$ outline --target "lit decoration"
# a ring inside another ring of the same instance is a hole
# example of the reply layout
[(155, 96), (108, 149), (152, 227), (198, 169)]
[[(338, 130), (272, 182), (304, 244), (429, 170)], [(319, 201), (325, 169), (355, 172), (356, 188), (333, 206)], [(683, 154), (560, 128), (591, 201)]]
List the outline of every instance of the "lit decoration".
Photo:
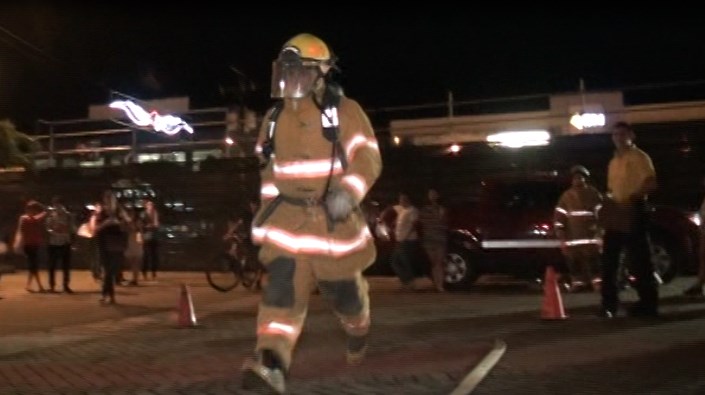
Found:
[(512, 148), (519, 148), (527, 146), (538, 146), (547, 145), (550, 140), (550, 134), (544, 130), (527, 130), (525, 131), (514, 131), (502, 132), (489, 135), (486, 139), (490, 144), (495, 145)]
[(116, 100), (109, 104), (109, 108), (119, 109), (125, 112), (128, 118), (136, 125), (142, 127), (147, 127), (151, 126), (156, 132), (162, 132), (170, 135), (174, 135), (184, 130), (191, 134), (193, 133), (193, 128), (180, 118), (172, 115), (161, 115), (155, 110), (149, 112), (135, 103), (129, 100)]
[(461, 149), (460, 145), (456, 144), (449, 145), (448, 152), (455, 154), (457, 154)]
[(606, 121), (605, 119), (605, 115), (601, 113), (577, 113), (572, 116), (570, 120), (570, 124), (579, 130), (584, 130), (582, 129), (601, 127), (605, 126)]

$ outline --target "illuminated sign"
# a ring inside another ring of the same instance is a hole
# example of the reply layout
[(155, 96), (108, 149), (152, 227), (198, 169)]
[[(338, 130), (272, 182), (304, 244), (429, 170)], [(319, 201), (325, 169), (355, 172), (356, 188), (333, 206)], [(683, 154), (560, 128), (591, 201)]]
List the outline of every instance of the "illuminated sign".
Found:
[(582, 129), (601, 127), (605, 126), (605, 115), (601, 113), (577, 113), (572, 116), (570, 120), (570, 124), (579, 130), (584, 130)]
[(497, 145), (512, 148), (520, 148), (526, 146), (537, 146), (548, 145), (550, 138), (550, 134), (544, 130), (527, 130), (525, 131), (510, 131), (497, 133), (487, 136), (487, 141), (493, 145)]
[(169, 135), (174, 135), (184, 130), (191, 134), (193, 133), (193, 128), (180, 118), (172, 115), (161, 115), (156, 111), (147, 111), (140, 106), (129, 100), (116, 100), (109, 104), (110, 108), (123, 110), (128, 118), (136, 125), (142, 127), (152, 127), (155, 132), (162, 132)]

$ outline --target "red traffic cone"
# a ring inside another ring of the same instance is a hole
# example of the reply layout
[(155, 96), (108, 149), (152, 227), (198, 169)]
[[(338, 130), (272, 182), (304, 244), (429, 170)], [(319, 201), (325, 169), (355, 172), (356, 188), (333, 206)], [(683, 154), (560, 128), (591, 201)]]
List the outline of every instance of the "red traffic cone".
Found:
[(194, 327), (198, 326), (193, 306), (193, 303), (189, 288), (184, 283), (181, 286), (180, 298), (178, 308), (178, 312), (177, 325), (179, 328)]
[(545, 320), (562, 320), (568, 318), (568, 317), (565, 313), (557, 278), (555, 270), (551, 265), (548, 265), (546, 269), (544, 284), (544, 295), (541, 312), (541, 318)]

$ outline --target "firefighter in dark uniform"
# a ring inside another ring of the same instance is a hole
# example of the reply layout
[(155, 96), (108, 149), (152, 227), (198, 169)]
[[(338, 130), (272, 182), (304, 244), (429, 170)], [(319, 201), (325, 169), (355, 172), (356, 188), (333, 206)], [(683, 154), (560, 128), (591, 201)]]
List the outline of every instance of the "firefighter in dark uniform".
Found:
[[(358, 205), (380, 175), (382, 164), (377, 141), (367, 116), (357, 102), (343, 95), (329, 76), (336, 62), (326, 43), (313, 35), (304, 33), (291, 38), (282, 48), (277, 59), (273, 62), (272, 97), (282, 100), (266, 113), (256, 148), (263, 161), (261, 176), (261, 206), (253, 222), (252, 233), (253, 241), (260, 246), (260, 260), (266, 267), (269, 280), (263, 291), (257, 318), (255, 357), (246, 361), (243, 367), (243, 388), (284, 393), (286, 375), (292, 361), (292, 355), (305, 321), (309, 299), (316, 287), (332, 307), (348, 337), (347, 358), (349, 364), (359, 363), (365, 353), (370, 321), (368, 286), (362, 272), (375, 261), (376, 249), (364, 216)], [(335, 105), (329, 105), (326, 97), (335, 95)]]

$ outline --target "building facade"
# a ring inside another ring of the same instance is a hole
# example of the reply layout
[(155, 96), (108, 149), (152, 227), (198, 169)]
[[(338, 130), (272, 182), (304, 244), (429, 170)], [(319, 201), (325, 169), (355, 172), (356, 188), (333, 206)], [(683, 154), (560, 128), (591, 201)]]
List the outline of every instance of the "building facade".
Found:
[(678, 123), (705, 120), (705, 101), (691, 101), (630, 105), (625, 105), (622, 92), (571, 93), (550, 95), (543, 100), (547, 108), (530, 111), (506, 112), (497, 112), (489, 114), (453, 115), (452, 107), (448, 111), (450, 115), (444, 117), (413, 119), (398, 119), (390, 122), (390, 135), (399, 143), (404, 142), (415, 145), (442, 145), (461, 144), (471, 142), (487, 142), (489, 137), (498, 133), (525, 131), (542, 131), (551, 136), (567, 136), (608, 132), (611, 125), (618, 121), (625, 121), (634, 125), (663, 123)]

